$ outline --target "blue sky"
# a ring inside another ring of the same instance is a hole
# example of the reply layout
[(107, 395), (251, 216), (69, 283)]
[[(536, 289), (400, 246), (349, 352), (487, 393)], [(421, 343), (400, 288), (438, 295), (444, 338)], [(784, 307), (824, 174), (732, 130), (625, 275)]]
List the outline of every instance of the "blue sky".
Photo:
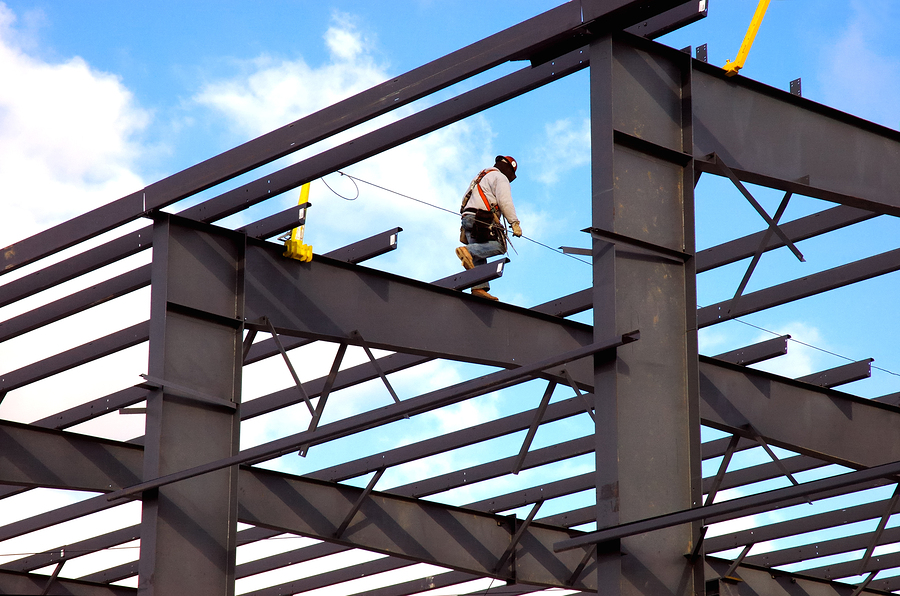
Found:
[[(560, 4), (556, 1), (523, 1), (488, 7), (473, 1), (390, 1), (153, 2), (0, 0), (0, 129), (0, 247), (116, 198)], [(347, 169), (349, 174), (454, 211), (470, 179), (499, 153), (514, 155), (521, 165), (512, 190), (526, 236), (549, 246), (588, 246), (590, 189), (587, 72), (582, 72)], [(799, 76), (805, 97), (895, 129), (900, 127), (900, 52), (895, 41), (900, 22), (900, 4), (886, 0), (773, 0), (742, 74), (783, 90)], [(833, 354), (793, 342), (787, 356), (767, 368), (794, 377), (845, 363), (843, 358), (875, 357), (873, 377), (847, 389), (869, 397), (900, 391), (900, 349), (895, 344), (898, 329), (881, 297), (898, 292), (896, 273), (824, 297), (746, 317), (746, 323), (722, 324), (701, 333), (701, 350), (712, 355), (770, 337), (758, 327), (784, 334)], [(371, 262), (371, 266), (428, 281), (456, 273), (457, 217), (362, 184), (357, 201), (343, 201), (318, 180), (313, 184), (306, 240), (320, 253), (395, 226), (403, 227), (398, 250)], [(493, 283), (494, 293), (514, 305), (530, 306), (590, 286), (591, 266), (521, 239), (503, 278)], [(883, 218), (822, 241), (800, 243), (808, 262), (799, 265), (785, 249), (765, 255), (747, 291), (897, 247), (897, 223)], [(52, 330), (53, 342), (33, 333), (0, 346), (0, 371), (8, 371), (87, 339), (81, 330), (127, 325), (146, 317), (146, 294), (140, 293)], [(659, 40), (676, 48), (709, 44), (709, 62), (720, 65), (735, 57), (757, 2), (750, 0), (711, 0), (708, 18)], [(763, 228), (763, 222), (730, 185), (706, 175), (698, 188), (698, 249)], [(426, 427), (443, 431), (504, 412), (509, 405), (496, 396), (433, 418)], [(464, 377), (465, 370), (445, 367), (398, 375), (398, 392), (410, 396)], [(23, 390), (3, 401), (0, 416), (28, 422), (67, 404), (39, 404)], [(731, 297), (747, 262), (700, 281), (701, 305)], [(449, 90), (279, 162), (277, 168), (450, 96)], [(248, 371), (248, 397), (290, 384), (282, 365)], [(117, 366), (128, 375), (109, 374), (109, 360), (80, 375), (104, 378), (111, 390), (134, 382), (135, 366)], [(296, 193), (288, 193), (224, 223), (231, 225), (281, 210), (296, 201)], [(831, 206), (795, 196), (784, 220)], [(524, 66), (509, 63), (451, 90), (458, 91)], [(357, 189), (334, 173), (325, 179), (339, 193), (353, 197)], [(752, 189), (771, 214), (782, 194)], [(19, 309), (30, 308), (76, 288), (68, 284)], [(246, 434), (260, 441), (275, 431), (246, 425)], [(374, 391), (356, 405), (369, 407), (387, 396)], [(210, 197), (247, 179), (243, 178), (200, 196)], [(70, 386), (76, 377), (60, 375), (59, 387)], [(145, 352), (132, 350), (129, 362), (145, 359)], [(0, 320), (20, 311), (0, 309)], [(34, 390), (52, 389), (52, 379)]]

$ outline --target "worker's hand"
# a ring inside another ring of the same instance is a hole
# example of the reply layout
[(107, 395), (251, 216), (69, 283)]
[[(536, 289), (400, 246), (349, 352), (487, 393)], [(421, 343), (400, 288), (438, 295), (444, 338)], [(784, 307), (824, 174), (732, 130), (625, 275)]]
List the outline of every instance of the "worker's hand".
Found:
[(521, 237), (522, 235), (522, 230), (519, 222), (513, 222), (511, 225), (514, 237)]

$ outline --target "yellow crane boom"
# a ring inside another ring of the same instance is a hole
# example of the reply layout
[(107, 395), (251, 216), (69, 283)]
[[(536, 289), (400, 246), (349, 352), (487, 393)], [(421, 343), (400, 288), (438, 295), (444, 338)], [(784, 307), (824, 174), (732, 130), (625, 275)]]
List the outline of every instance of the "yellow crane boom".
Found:
[(734, 76), (743, 66), (760, 26), (769, 4), (770, 0), (760, 0), (749, 27), (740, 48), (737, 56), (734, 62), (727, 60), (724, 69), (729, 76)]

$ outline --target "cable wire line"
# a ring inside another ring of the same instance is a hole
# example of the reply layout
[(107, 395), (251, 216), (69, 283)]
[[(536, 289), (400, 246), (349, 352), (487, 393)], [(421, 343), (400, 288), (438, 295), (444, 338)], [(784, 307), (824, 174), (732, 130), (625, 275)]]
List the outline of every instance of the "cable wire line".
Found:
[[(396, 191), (338, 170), (341, 175), (349, 178), (354, 182), (359, 182), (442, 211), (453, 214), (458, 217), (458, 213), (440, 206)], [(569, 257), (589, 265), (593, 263), (540, 242), (523, 234), (522, 238), (559, 254)], [(844, 359), (854, 363), (854, 359), (836, 353), (789, 337), (789, 341)], [(735, 317), (734, 321), (760, 330), (775, 336), (783, 335)], [(895, 376), (900, 376), (900, 374), (881, 367), (872, 365), (873, 368)], [(352, 199), (347, 199), (336, 192), (326, 183), (326, 185), (333, 193), (346, 200), (354, 200), (360, 196), (359, 188), (357, 185), (357, 196)]]
[[(459, 213), (440, 206), (399, 192), (348, 174), (338, 169), (338, 173), (351, 179), (374, 187), (399, 196), (422, 204), (454, 215), (455, 217), (459, 217)], [(591, 265), (591, 263), (574, 255), (566, 253), (561, 250), (553, 248), (536, 240), (526, 236), (523, 234), (521, 237), (547, 249), (586, 264)], [(326, 182), (326, 186), (336, 194), (340, 195), (336, 193)]]

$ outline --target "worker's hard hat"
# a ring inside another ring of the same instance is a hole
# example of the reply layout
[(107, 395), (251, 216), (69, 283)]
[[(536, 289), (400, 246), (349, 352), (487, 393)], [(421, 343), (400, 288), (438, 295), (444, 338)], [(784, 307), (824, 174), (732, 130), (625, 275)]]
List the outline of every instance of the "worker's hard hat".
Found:
[(498, 155), (495, 159), (495, 165), (500, 164), (508, 164), (511, 168), (511, 177), (509, 177), (510, 181), (516, 178), (517, 162), (513, 157), (509, 156)]

